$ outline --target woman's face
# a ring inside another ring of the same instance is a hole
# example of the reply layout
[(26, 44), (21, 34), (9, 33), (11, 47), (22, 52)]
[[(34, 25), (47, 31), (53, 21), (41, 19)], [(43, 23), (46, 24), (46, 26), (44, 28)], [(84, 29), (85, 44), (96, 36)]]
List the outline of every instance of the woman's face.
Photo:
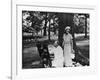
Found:
[(69, 33), (70, 30), (68, 29), (66, 29), (66, 33)]

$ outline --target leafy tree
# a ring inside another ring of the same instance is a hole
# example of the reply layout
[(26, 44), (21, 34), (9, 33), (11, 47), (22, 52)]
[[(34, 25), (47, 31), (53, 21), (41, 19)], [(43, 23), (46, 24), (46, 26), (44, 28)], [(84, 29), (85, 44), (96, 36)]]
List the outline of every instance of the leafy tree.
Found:
[[(23, 24), (22, 26), (23, 26), (23, 31), (27, 31), (27, 32), (30, 32), (30, 30), (29, 29), (31, 29), (31, 32), (33, 32), (33, 34), (36, 33), (38, 34), (38, 33), (41, 30), (41, 25), (43, 20), (43, 15), (40, 14), (40, 12), (37, 12), (37, 11), (35, 12), (35, 11), (23, 11), (22, 13), (25, 14), (22, 16), (25, 17), (26, 16), (26, 18), (23, 18), (23, 21), (22, 21)], [(24, 23), (26, 22), (27, 24)], [(28, 16), (27, 15), (28, 15)], [(24, 25), (25, 24), (25, 25)]]
[(83, 37), (87, 38), (87, 18), (89, 18), (89, 14), (85, 14), (85, 36)]

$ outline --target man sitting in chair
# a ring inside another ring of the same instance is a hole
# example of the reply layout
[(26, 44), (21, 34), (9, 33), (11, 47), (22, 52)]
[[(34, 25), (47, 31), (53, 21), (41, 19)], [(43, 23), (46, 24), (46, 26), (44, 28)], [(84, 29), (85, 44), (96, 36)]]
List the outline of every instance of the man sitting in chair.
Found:
[(63, 67), (64, 59), (63, 54), (63, 50), (60, 46), (58, 41), (55, 41), (54, 44), (55, 47), (53, 51), (54, 55), (54, 58), (52, 62), (52, 67)]

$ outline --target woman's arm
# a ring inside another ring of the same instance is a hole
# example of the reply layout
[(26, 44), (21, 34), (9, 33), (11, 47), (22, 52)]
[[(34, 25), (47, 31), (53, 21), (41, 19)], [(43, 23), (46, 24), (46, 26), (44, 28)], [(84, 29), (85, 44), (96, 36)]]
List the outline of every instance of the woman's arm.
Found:
[(71, 38), (71, 47), (73, 51), (73, 40)]
[(65, 35), (63, 33), (63, 40), (62, 45), (64, 48), (64, 39)]
[(71, 46), (72, 54), (74, 52), (73, 47), (73, 39), (71, 34)]

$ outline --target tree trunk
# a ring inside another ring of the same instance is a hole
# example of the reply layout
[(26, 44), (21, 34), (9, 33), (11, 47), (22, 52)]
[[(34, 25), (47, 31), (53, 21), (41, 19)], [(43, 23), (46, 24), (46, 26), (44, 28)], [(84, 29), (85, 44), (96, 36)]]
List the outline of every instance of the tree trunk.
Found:
[(87, 16), (85, 14), (85, 34), (84, 38), (87, 38)]
[(46, 36), (48, 34), (46, 34), (47, 22), (47, 12), (46, 14), (45, 23), (44, 30), (44, 34), (42, 35)]
[(42, 35), (46, 36), (47, 35), (46, 32), (47, 25), (47, 21), (45, 20), (44, 32), (44, 34)]
[(59, 21), (60, 19), (59, 23), (58, 36), (58, 40), (61, 47), (62, 45), (63, 39), (64, 29), (66, 25), (64, 24), (65, 22), (64, 18), (63, 20), (64, 16), (63, 18), (64, 14), (60, 14), (58, 15), (59, 17)]
[(49, 19), (49, 23), (48, 34), (48, 39), (50, 42), (50, 21)]
[(54, 26), (54, 35), (56, 35), (56, 26)]

